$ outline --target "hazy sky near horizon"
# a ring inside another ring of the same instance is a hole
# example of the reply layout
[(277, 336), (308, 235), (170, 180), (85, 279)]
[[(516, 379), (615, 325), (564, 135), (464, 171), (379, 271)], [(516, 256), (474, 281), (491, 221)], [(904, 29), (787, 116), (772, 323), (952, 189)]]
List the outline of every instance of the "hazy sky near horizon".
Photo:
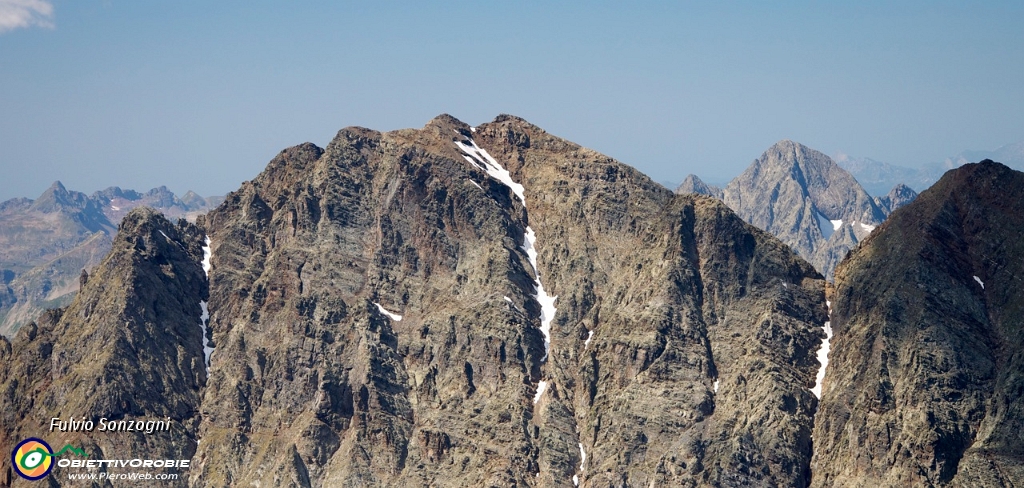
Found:
[(738, 174), (776, 140), (791, 139), (832, 155), (838, 152), (909, 166), (938, 161), (968, 149), (992, 149), (1024, 139), (1024, 2), (641, 2), (443, 2), (333, 2), (54, 0), (0, 0), (0, 199), (37, 196), (55, 180), (87, 193), (110, 186), (143, 190), (164, 184), (180, 195), (190, 189), (204, 195), (222, 195), (255, 176), (282, 148), (308, 141), (324, 146), (341, 127), (355, 125), (384, 130), (421, 126), (438, 114), (449, 113), (475, 126), (505, 112), (521, 116), (553, 133), (631, 164), (661, 182), (679, 182), (690, 172), (712, 182), (723, 182)]

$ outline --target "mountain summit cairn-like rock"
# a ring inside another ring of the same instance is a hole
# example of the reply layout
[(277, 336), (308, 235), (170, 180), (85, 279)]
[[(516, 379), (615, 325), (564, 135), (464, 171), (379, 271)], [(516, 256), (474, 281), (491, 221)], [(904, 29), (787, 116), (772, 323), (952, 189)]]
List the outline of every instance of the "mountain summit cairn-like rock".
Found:
[(814, 433), (813, 485), (817, 487), (909, 486), (1024, 486), (1024, 396), (1024, 333), (1024, 302), (1021, 297), (1021, 278), (1024, 274), (1024, 174), (988, 160), (951, 170), (909, 204), (898, 209), (836, 269), (831, 324), (835, 332)]

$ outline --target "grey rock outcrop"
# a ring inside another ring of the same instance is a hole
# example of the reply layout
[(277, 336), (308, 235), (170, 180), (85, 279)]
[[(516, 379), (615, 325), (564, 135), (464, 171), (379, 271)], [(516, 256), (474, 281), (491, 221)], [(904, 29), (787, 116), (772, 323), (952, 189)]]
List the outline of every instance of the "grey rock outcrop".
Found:
[(915, 191), (903, 184), (897, 184), (885, 197), (875, 197), (876, 204), (887, 214), (895, 210), (912, 202), (918, 195)]
[(830, 279), (835, 266), (858, 241), (866, 236), (885, 219), (886, 215), (850, 174), (834, 163), (827, 155), (785, 139), (771, 147), (739, 176), (731, 181), (724, 190), (724, 202), (746, 221), (778, 237)]
[(1021, 281), (1024, 265), (1024, 174), (988, 160), (950, 171), (910, 204), (897, 210), (837, 268), (831, 320), (835, 334), (814, 432), (813, 486), (1021, 486), (1024, 482), (1024, 393)]
[(684, 180), (676, 189), (674, 193), (681, 194), (697, 194), (715, 197), (715, 198), (722, 199), (724, 195), (722, 189), (712, 185), (707, 184), (694, 174), (689, 174)]

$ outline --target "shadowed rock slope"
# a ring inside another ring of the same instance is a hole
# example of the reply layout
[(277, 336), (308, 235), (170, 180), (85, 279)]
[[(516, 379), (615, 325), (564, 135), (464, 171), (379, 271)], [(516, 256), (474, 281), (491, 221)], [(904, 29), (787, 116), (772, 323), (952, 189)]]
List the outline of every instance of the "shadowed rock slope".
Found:
[(1020, 292), (1024, 266), (1024, 175), (997, 163), (986, 161), (952, 170), (910, 204), (898, 210), (837, 268), (831, 320), (835, 335), (815, 428), (814, 486), (974, 486), (1004, 487), (1024, 485), (1024, 331), (1024, 305)]
[[(201, 408), (200, 443), (190, 481), (197, 486), (574, 486), (626, 486), (805, 485), (809, 480), (815, 354), (826, 318), (822, 277), (775, 238), (746, 224), (716, 199), (674, 195), (636, 170), (507, 115), (474, 129), (446, 115), (420, 129), (383, 133), (361, 128), (344, 128), (324, 150), (308, 143), (283, 151), (261, 175), (227, 197), (223, 205), (199, 220), (213, 241), (209, 308), (216, 351)], [(536, 273), (549, 295), (557, 296), (554, 315), (545, 317), (536, 297)], [(537, 271), (523, 244), (532, 230)], [(550, 319), (550, 351), (542, 329)]]
[[(206, 378), (199, 325), (200, 301), (206, 294), (206, 279), (200, 266), (202, 237), (196, 226), (182, 222), (176, 226), (149, 209), (137, 209), (124, 218), (110, 252), (67, 308), (48, 311), (39, 320), (22, 327), (10, 342), (0, 337), (0, 451), (8, 454), (20, 439), (40, 436), (56, 449), (68, 443), (86, 450), (90, 459), (131, 459), (142, 456), (151, 459), (190, 459), (194, 453), (198, 427), (199, 391)], [(113, 420), (171, 420), (171, 431), (148, 434), (137, 432), (49, 432), (51, 417), (98, 422), (101, 416)], [(4, 462), (0, 486), (23, 483)], [(52, 487), (69, 482), (62, 468), (56, 468), (47, 480)], [(186, 486), (185, 479), (169, 486)]]

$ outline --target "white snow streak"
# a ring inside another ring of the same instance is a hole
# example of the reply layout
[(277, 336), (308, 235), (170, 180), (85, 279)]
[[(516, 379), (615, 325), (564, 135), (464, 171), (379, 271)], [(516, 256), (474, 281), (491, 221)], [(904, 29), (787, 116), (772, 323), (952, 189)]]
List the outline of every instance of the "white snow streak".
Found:
[(212, 252), (211, 249), (211, 242), (210, 238), (206, 235), (204, 242), (203, 250), (204, 256), (201, 264), (205, 274), (206, 274), (207, 278), (209, 277), (209, 273), (212, 268), (211, 263)]
[(206, 301), (201, 301), (200, 304), (202, 310), (201, 321), (202, 339), (205, 362), (207, 374), (209, 375), (212, 354), (215, 348), (211, 344), (213, 343), (207, 339), (207, 325), (210, 317), (208, 309), (208, 305)]
[[(556, 313), (555, 301), (558, 297), (548, 295), (542, 283), (537, 260), (538, 254), (536, 247), (536, 233), (528, 224), (525, 230), (522, 248), (526, 253), (535, 275), (535, 285), (536, 293), (534, 297), (541, 307), (541, 325), (540, 330), (544, 337), (545, 352), (541, 362), (546, 362), (550, 352), (550, 327)], [(454, 141), (456, 146), (465, 154), (464, 158), (471, 164), (484, 170), (489, 176), (510, 188), (526, 209), (526, 201), (524, 191), (524, 186), (514, 181), (509, 171), (499, 164), (492, 156), (470, 139), (468, 142)], [(541, 380), (538, 384), (534, 400), (534, 405), (538, 403), (548, 386), (548, 381)], [(578, 478), (573, 476), (574, 483), (578, 483)], [(511, 302), (510, 298), (504, 297), (507, 301)]]
[(118, 211), (121, 209), (118, 207), (113, 205), (112, 204), (110, 208), (114, 211)]
[(841, 226), (842, 226), (843, 222), (841, 219), (839, 220), (830, 220), (833, 226), (833, 231), (838, 231)]
[(537, 390), (533, 401), (535, 405), (540, 399), (543, 394), (546, 390), (548, 386), (548, 381), (540, 381), (538, 384)]
[(861, 223), (860, 222), (860, 227), (864, 230), (868, 232), (872, 232), (876, 227), (877, 226)]
[(523, 248), (526, 252), (530, 262), (533, 267), (537, 277), (535, 283), (537, 293), (536, 298), (541, 307), (541, 331), (545, 339), (545, 354), (541, 362), (546, 361), (550, 351), (550, 326), (556, 312), (556, 308), (554, 303), (558, 296), (551, 296), (547, 294), (540, 279), (540, 275), (537, 263), (537, 251), (535, 247), (536, 235), (532, 228), (527, 225)]
[[(550, 351), (550, 325), (556, 313), (555, 301), (558, 297), (548, 295), (541, 281), (540, 274), (537, 262), (536, 235), (532, 227), (526, 226), (523, 247), (535, 272), (536, 299), (541, 306), (541, 331), (545, 339), (545, 352), (542, 362), (546, 361)], [(526, 202), (523, 185), (515, 182), (508, 171), (495, 160), (488, 152), (477, 145), (471, 138), (468, 142), (454, 141), (455, 145), (464, 153), (467, 161), (485, 170), (488, 175), (508, 186), (526, 207)]]
[(510, 303), (514, 303), (513, 302), (509, 297), (505, 296), (504, 295), (504, 300)]
[(587, 350), (592, 340), (594, 335), (594, 331), (593, 330), (589, 330), (587, 339), (585, 341), (585, 351)]
[(984, 290), (985, 286), (981, 279), (977, 276), (973, 276), (974, 279)]
[(487, 151), (479, 147), (473, 140), (469, 140), (469, 145), (460, 141), (454, 141), (457, 147), (466, 154), (465, 158), (471, 163), (480, 167), (486, 171), (488, 175), (509, 187), (525, 206), (524, 186), (515, 182), (511, 177), (510, 173), (492, 158)]
[[(830, 341), (833, 335), (833, 332), (829, 321), (826, 321), (823, 327), (826, 336), (817, 352), (817, 358), (821, 364), (821, 366), (816, 376), (816, 381), (815, 385), (811, 390), (814, 395), (819, 399), (821, 398), (822, 382), (824, 378), (828, 361), (828, 354), (830, 350)], [(830, 302), (826, 301), (829, 308), (829, 316), (831, 312)]]
[(713, 384), (713, 389), (715, 393), (717, 393), (719, 389), (719, 385), (720, 381), (717, 379), (716, 379)]
[(402, 321), (402, 316), (391, 312), (385, 309), (383, 306), (376, 302), (373, 302), (381, 313), (389, 317), (393, 320), (398, 321)]
[(475, 181), (469, 180), (473, 185), (482, 190), (484, 189), (480, 186), (482, 185), (477, 184)]
[[(584, 447), (582, 443), (577, 443), (581, 454), (581, 460), (579, 468), (579, 472), (582, 473), (584, 472), (584, 465), (586, 461), (586, 453)], [(578, 475), (574, 475), (572, 479), (575, 487), (579, 485), (579, 479)]]
[[(210, 316), (208, 308), (208, 301), (200, 301), (202, 313), (200, 318), (201, 322), (202, 342), (205, 362), (207, 374), (209, 375), (211, 362), (211, 356), (215, 349), (212, 342), (212, 337), (208, 337), (208, 323)], [(210, 237), (204, 236), (203, 257), (201, 264), (202, 268), (207, 279), (209, 280), (209, 273), (211, 269), (211, 259), (212, 255)]]

